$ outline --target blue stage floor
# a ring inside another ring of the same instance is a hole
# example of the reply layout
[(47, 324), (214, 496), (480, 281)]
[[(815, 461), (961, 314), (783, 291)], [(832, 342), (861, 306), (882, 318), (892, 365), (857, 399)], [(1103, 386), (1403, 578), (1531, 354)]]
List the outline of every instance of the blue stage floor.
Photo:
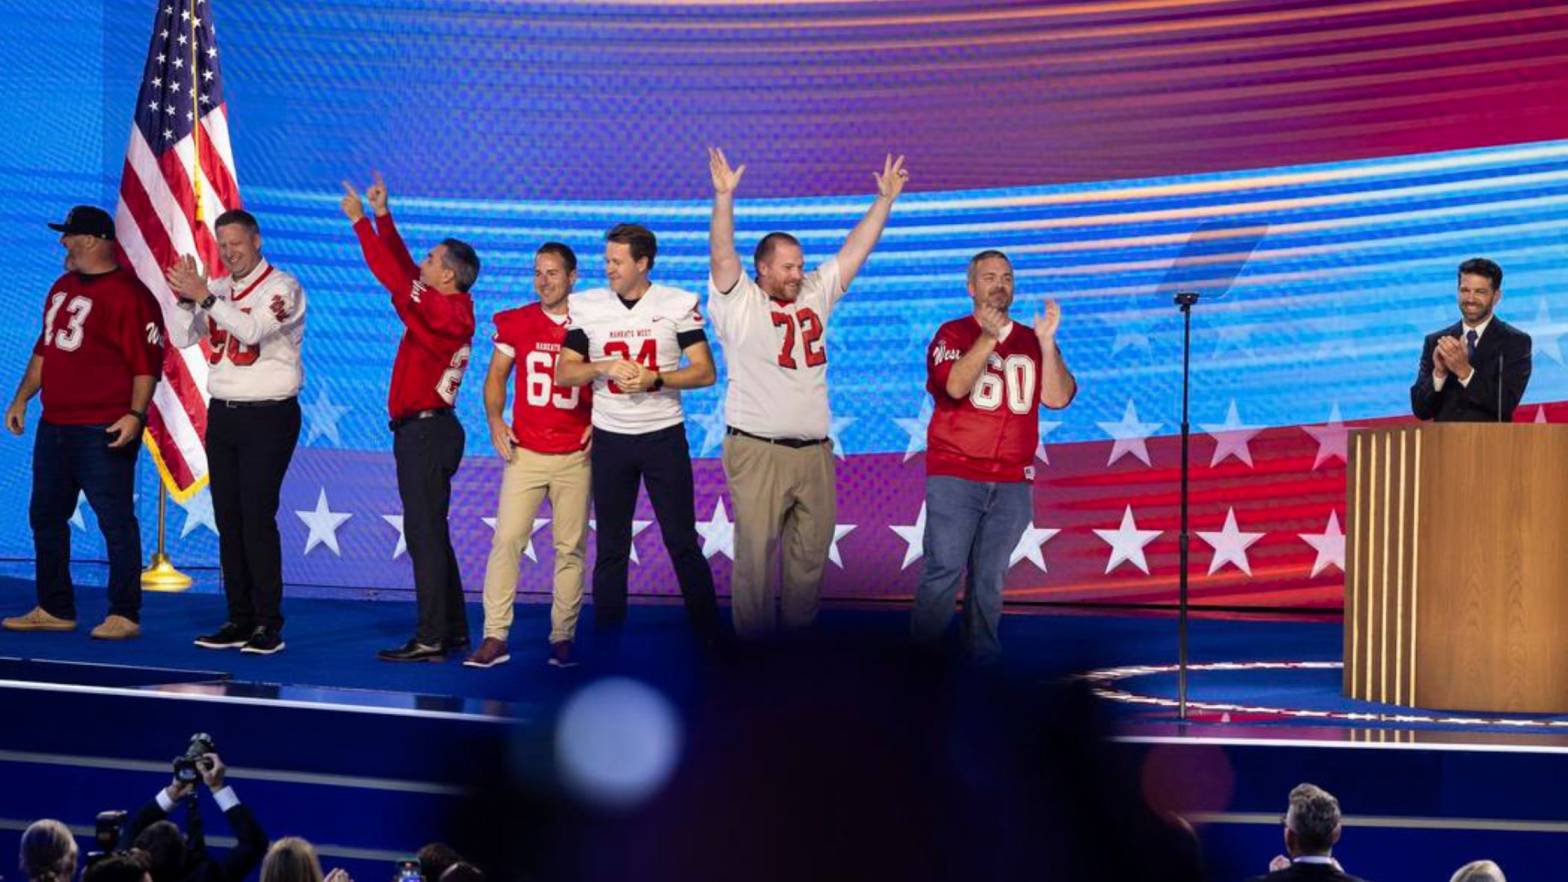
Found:
[[(142, 637), (118, 644), (91, 640), (86, 630), (104, 614), (102, 588), (80, 589), (81, 625), (70, 634), (0, 634), (0, 774), (0, 853), (10, 853), (23, 818), (54, 815), (85, 825), (99, 808), (134, 808), (167, 780), (168, 762), (193, 731), (210, 731), (235, 771), (232, 779), (273, 836), (301, 833), (321, 842), (327, 861), (371, 880), (461, 814), (472, 786), (506, 767), (522, 742), (547, 750), (561, 703), (608, 672), (627, 672), (660, 686), (683, 714), (702, 714), (706, 676), (720, 663), (695, 654), (678, 604), (634, 604), (618, 664), (603, 664), (585, 615), (580, 644), (583, 666), (565, 671), (546, 666), (547, 606), (518, 605), (510, 663), (490, 670), (464, 669), (456, 656), (441, 664), (389, 664), (374, 659), (375, 650), (406, 640), (414, 612), (409, 602), (288, 598), (287, 650), (269, 658), (202, 650), (190, 640), (222, 621), (223, 599), (213, 593), (146, 594)], [(1096, 708), (1118, 737), (1114, 748), (1152, 790), (1180, 793), (1169, 806), (1194, 821), (1215, 881), (1257, 873), (1278, 848), (1278, 816), (1290, 785), (1310, 779), (1340, 794), (1350, 819), (1341, 853), (1351, 871), (1375, 880), (1436, 878), (1474, 856), (1499, 857), (1513, 878), (1540, 878), (1568, 845), (1555, 783), (1568, 768), (1568, 720), (1441, 714), (1348, 701), (1339, 695), (1340, 625), (1325, 616), (1202, 616), (1191, 621), (1191, 722), (1174, 719), (1176, 623), (1170, 614), (1031, 609), (1010, 610), (1003, 623), (1004, 677), (1023, 684), (1083, 676), (1103, 695)], [(818, 635), (851, 665), (902, 646), (908, 611), (890, 607), (824, 609)], [(33, 586), (25, 579), (0, 577), (0, 610), (12, 615), (31, 607)], [(476, 602), (468, 612), (476, 637), (481, 616)]]

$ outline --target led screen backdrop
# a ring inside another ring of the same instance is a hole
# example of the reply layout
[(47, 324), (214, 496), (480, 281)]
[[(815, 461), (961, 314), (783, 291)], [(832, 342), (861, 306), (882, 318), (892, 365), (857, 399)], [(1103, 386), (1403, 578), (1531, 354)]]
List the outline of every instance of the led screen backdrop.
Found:
[[(304, 429), (280, 513), (290, 582), (323, 590), (409, 597), (385, 411), (385, 388), (400, 327), (337, 209), (338, 180), (385, 172), (404, 234), (418, 251), (449, 234), (474, 242), (486, 265), (475, 293), (481, 318), (529, 299), (532, 248), (553, 237), (579, 250), (585, 287), (601, 283), (602, 232), (618, 220), (642, 220), (661, 236), (656, 279), (700, 291), (706, 276), (707, 144), (748, 165), (738, 218), (742, 254), (768, 229), (795, 231), (812, 261), (829, 256), (868, 203), (884, 152), (907, 153), (912, 178), (880, 246), (834, 317), (828, 336), (841, 521), (825, 590), (837, 598), (907, 597), (918, 578), (924, 443), (923, 349), (939, 323), (967, 311), (962, 269), (972, 252), (1000, 246), (1014, 257), (1022, 319), (1050, 296), (1063, 302), (1062, 346), (1082, 389), (1067, 411), (1043, 414), (1034, 522), (1014, 556), (1008, 591), (1014, 599), (1169, 602), (1175, 591), (1180, 325), (1165, 282), (1175, 277), (1206, 292), (1194, 319), (1194, 599), (1203, 604), (1337, 607), (1341, 584), (1345, 428), (1404, 418), (1422, 335), (1454, 321), (1454, 266), (1480, 253), (1506, 268), (1502, 315), (1535, 335), (1535, 371), (1519, 419), (1568, 419), (1568, 374), (1561, 349), (1568, 251), (1568, 11), (1562, 4), (1478, 2), (978, 4), (916, 2), (770, 3), (213, 2), (238, 176), (247, 206), (261, 218), (268, 257), (300, 278), (309, 293)], [(0, 352), (18, 377), (61, 252), (44, 224), (80, 200), (112, 205), (154, 6), (137, 0), (52, 8), (6, 0), (5, 138), (0, 140), (0, 233), (10, 269)], [(458, 404), (469, 438), (451, 523), (469, 588), (480, 586), (500, 465), (488, 445), (479, 390), (490, 347), (482, 334)], [(700, 524), (721, 591), (728, 581), (728, 502), (718, 461), (724, 358), (719, 387), (686, 394)], [(0, 483), (15, 515), (0, 523), (0, 557), (29, 558), (30, 434), (0, 443)], [(171, 553), (182, 566), (214, 566), (217, 545), (205, 492), (169, 513)], [(671, 595), (674, 581), (652, 524), (635, 537), (634, 591)], [(552, 560), (546, 524), (524, 562), (522, 590), (547, 591)], [(82, 509), (77, 556), (102, 558), (92, 514)], [(146, 467), (139, 503), (150, 540), (156, 489)], [(1175, 276), (1171, 265), (1202, 226), (1201, 238)]]

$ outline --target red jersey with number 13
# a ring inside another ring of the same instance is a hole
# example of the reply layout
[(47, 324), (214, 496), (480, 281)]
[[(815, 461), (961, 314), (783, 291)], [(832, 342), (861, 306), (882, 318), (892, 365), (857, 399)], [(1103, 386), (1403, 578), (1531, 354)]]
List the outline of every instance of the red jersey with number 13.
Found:
[(987, 359), (987, 365), (968, 396), (956, 400), (946, 393), (946, 383), (953, 366), (980, 336), (980, 326), (972, 315), (942, 324), (927, 350), (928, 390), (936, 401), (928, 429), (926, 468), (928, 475), (943, 475), (981, 482), (1019, 482), (1031, 480), (1039, 433), (1038, 416), (1042, 354), (1038, 339), (1027, 327), (1014, 323)]
[(56, 280), (46, 301), (41, 331), (32, 352), (42, 359), (42, 419), (57, 425), (87, 425), (112, 423), (130, 412), (134, 376), (161, 376), (165, 330), (161, 310), (154, 296), (128, 268), (120, 267), (107, 273), (88, 275), (69, 271)]
[(536, 303), (527, 306), (498, 313), (494, 316), (495, 330), (492, 339), (497, 349), (513, 359), (516, 379), (512, 413), (512, 432), (520, 447), (543, 454), (561, 454), (585, 449), (589, 440), (593, 393), (591, 387), (566, 387), (555, 384), (555, 365), (566, 334), (566, 315), (561, 315), (558, 320)]

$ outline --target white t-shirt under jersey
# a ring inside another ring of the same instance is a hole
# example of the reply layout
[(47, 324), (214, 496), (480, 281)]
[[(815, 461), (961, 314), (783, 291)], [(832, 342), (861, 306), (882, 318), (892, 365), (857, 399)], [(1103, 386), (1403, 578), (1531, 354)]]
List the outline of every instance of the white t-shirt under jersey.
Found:
[[(654, 283), (630, 308), (609, 288), (596, 288), (569, 297), (569, 333), (580, 330), (587, 337), (589, 362), (624, 357), (666, 374), (680, 367), (682, 349), (679, 336), (702, 331), (704, 322), (695, 293)], [(681, 424), (684, 418), (679, 391), (667, 387), (656, 392), (627, 393), (611, 381), (601, 378), (595, 381), (591, 422), (596, 429), (625, 434), (643, 434)]]
[(739, 430), (767, 438), (820, 439), (828, 437), (830, 417), (826, 378), (827, 358), (825, 334), (830, 313), (844, 293), (837, 258), (830, 258), (804, 278), (798, 297), (790, 303), (772, 299), (746, 274), (727, 292), (719, 291), (710, 275), (708, 311), (716, 333), (723, 346), (729, 374), (725, 406), (725, 422)]

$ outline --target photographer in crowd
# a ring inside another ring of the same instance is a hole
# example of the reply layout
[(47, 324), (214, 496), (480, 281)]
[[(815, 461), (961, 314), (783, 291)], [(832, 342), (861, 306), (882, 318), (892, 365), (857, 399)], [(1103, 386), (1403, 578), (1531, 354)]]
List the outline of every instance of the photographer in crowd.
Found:
[[(175, 761), (175, 777), (132, 817), (121, 836), (121, 848), (135, 848), (148, 853), (152, 882), (238, 882), (258, 866), (268, 849), (268, 837), (225, 779), (226, 768), (206, 736), (197, 735), (185, 755)], [(198, 781), (206, 785), (238, 841), (220, 860), (207, 852), (194, 795)], [(168, 818), (184, 798), (190, 801), (186, 835)]]

